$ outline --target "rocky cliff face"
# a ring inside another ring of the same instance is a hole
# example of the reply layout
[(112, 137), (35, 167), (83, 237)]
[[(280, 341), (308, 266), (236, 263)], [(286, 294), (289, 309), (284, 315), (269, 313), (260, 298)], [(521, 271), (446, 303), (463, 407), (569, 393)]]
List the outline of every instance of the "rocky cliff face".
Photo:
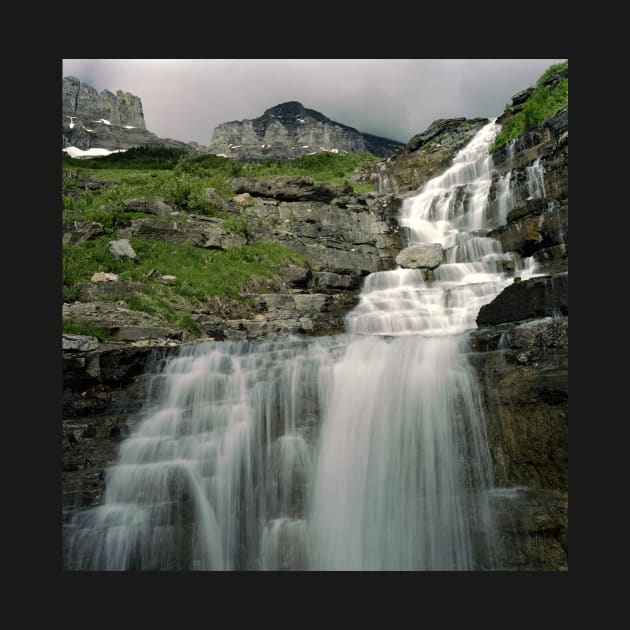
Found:
[(329, 151), (337, 153), (350, 152), (367, 152), (382, 157), (387, 157), (403, 146), (401, 142), (359, 132), (355, 129), (331, 120), (317, 111), (305, 108), (301, 103), (292, 101), (275, 106), (265, 111), (262, 116), (255, 119), (227, 122), (215, 127), (210, 146), (210, 152), (245, 161), (255, 161), (267, 159), (286, 159), (323, 151)]
[(484, 118), (469, 119), (457, 118), (455, 119), (440, 119), (433, 122), (427, 130), (412, 137), (403, 150), (385, 161), (372, 165), (368, 165), (360, 176), (360, 181), (373, 182), (378, 192), (401, 194), (414, 191), (426, 181), (437, 176), (449, 167), (456, 152), (468, 143), (488, 120)]
[(73, 146), (79, 149), (101, 148), (109, 150), (127, 149), (138, 146), (169, 146), (177, 148), (192, 149), (186, 143), (175, 140), (159, 138), (147, 130), (140, 98), (132, 94), (118, 90), (115, 94), (106, 89), (100, 93), (91, 86), (80, 82), (77, 78), (70, 76), (63, 79), (62, 88), (62, 137), (63, 147)]
[[(509, 197), (510, 208), (505, 222), (487, 234), (501, 241), (504, 250), (519, 253), (522, 257), (532, 256), (539, 266), (538, 271), (547, 275), (511, 285), (480, 311), (477, 320), (479, 329), (471, 334), (475, 362), (480, 378), (480, 390), (486, 404), (488, 436), (497, 484), (513, 488), (496, 497), (501, 507), (505, 565), (510, 568), (532, 570), (566, 570), (568, 566), (568, 196), (568, 109), (563, 109), (543, 125), (527, 132), (493, 154), (495, 170), (491, 192), (491, 213), (500, 214), (499, 207)], [(517, 112), (528, 93), (519, 93), (502, 118)]]

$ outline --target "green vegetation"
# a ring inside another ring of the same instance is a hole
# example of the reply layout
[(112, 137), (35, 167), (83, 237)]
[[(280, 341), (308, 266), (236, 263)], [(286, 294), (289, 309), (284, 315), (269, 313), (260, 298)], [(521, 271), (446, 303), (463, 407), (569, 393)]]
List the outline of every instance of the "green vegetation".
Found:
[(523, 105), (522, 110), (509, 119), (497, 136), (490, 151), (495, 151), (499, 148), (529, 129), (541, 125), (560, 110), (568, 105), (568, 79), (559, 77), (560, 73), (568, 69), (568, 61), (552, 66), (543, 73), (536, 83), (536, 88)]
[(101, 341), (105, 341), (111, 339), (111, 335), (104, 329), (88, 324), (80, 324), (66, 320), (63, 320), (63, 333), (67, 334), (71, 334), (91, 336), (98, 338)]
[[(137, 285), (131, 291), (118, 295), (104, 295), (97, 299), (105, 301), (124, 301), (126, 308), (148, 313), (171, 326), (197, 334), (202, 331), (191, 315), (191, 309), (213, 299), (222, 297), (244, 302), (243, 293), (255, 292), (260, 279), (272, 280), (278, 277), (278, 269), (291, 264), (306, 265), (306, 258), (290, 249), (272, 243), (259, 241), (225, 250), (210, 250), (162, 241), (134, 238), (131, 243), (139, 258), (138, 262), (113, 259), (107, 247), (118, 229), (129, 226), (134, 219), (149, 218), (146, 213), (125, 211), (125, 203), (131, 199), (163, 200), (182, 213), (177, 216), (166, 215), (159, 220), (186, 222), (190, 212), (222, 218), (225, 230), (249, 238), (252, 232), (252, 217), (246, 204), (242, 204), (239, 215), (225, 212), (216, 194), (203, 192), (208, 188), (214, 188), (220, 197), (229, 198), (235, 195), (227, 183), (231, 177), (247, 177), (261, 180), (276, 175), (307, 176), (318, 182), (330, 184), (350, 183), (358, 191), (372, 190), (372, 185), (352, 183), (348, 178), (365, 164), (379, 159), (369, 154), (343, 154), (321, 153), (289, 160), (270, 160), (260, 163), (244, 163), (214, 155), (199, 156), (174, 149), (144, 147), (100, 158), (81, 160), (64, 157), (62, 188), (64, 221), (93, 221), (103, 224), (105, 235), (78, 245), (63, 247), (63, 301), (72, 302), (82, 299), (82, 288), (96, 271), (116, 273), (120, 281)], [(64, 331), (106, 338), (106, 332), (64, 321)], [(148, 276), (154, 268), (177, 279), (166, 282), (156, 274)]]
[[(63, 249), (63, 298), (66, 303), (78, 299), (77, 285), (87, 282), (95, 271), (115, 272), (121, 281), (143, 284), (142, 289), (137, 294), (108, 296), (108, 300), (124, 300), (128, 308), (160, 316), (170, 323), (181, 327), (193, 321), (180, 311), (192, 302), (199, 303), (211, 296), (224, 296), (243, 301), (241, 293), (255, 278), (274, 278), (278, 268), (292, 263), (305, 265), (306, 259), (300, 254), (282, 246), (271, 243), (261, 242), (225, 250), (210, 250), (138, 238), (133, 240), (133, 246), (139, 258), (138, 264), (128, 260), (115, 260), (108, 251), (109, 237), (103, 237)], [(153, 269), (158, 269), (162, 273), (176, 276), (176, 280), (166, 283), (148, 273)]]
[[(90, 160), (90, 168), (97, 169), (172, 169), (180, 158), (188, 153), (184, 150), (164, 147), (136, 147), (121, 153), (117, 153)], [(65, 166), (72, 167), (85, 167), (86, 160), (74, 158), (64, 155), (63, 161)]]

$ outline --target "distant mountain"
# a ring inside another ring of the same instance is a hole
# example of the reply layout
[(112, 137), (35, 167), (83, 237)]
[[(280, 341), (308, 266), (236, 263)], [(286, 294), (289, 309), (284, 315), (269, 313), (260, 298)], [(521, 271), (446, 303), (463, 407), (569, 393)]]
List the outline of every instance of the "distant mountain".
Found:
[(69, 76), (63, 78), (62, 95), (62, 139), (63, 147), (71, 155), (91, 154), (98, 155), (139, 146), (163, 146), (194, 150), (195, 146), (178, 140), (160, 138), (146, 129), (141, 99), (132, 94), (118, 90), (115, 94), (108, 90), (104, 90), (100, 93), (94, 88), (84, 83), (75, 77)]
[(209, 149), (210, 152), (244, 161), (257, 161), (270, 158), (277, 159), (290, 158), (325, 151), (336, 153), (355, 152), (367, 152), (382, 157), (389, 157), (405, 145), (401, 142), (361, 132), (356, 129), (331, 120), (320, 112), (306, 108), (298, 101), (289, 101), (267, 109), (259, 118), (222, 123), (215, 128)]

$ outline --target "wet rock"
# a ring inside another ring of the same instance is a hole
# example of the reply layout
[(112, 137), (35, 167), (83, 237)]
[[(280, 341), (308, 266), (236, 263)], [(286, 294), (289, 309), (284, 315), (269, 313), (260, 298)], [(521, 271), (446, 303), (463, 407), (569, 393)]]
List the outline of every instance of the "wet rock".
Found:
[(481, 307), (476, 321), (479, 326), (483, 326), (562, 314), (568, 316), (568, 273), (564, 273), (554, 276), (543, 276), (512, 284), (505, 289), (490, 303)]

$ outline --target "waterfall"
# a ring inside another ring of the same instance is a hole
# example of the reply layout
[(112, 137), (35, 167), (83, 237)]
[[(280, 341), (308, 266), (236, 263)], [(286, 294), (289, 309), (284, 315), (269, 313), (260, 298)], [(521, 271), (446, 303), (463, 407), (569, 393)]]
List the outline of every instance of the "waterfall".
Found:
[(346, 318), (346, 335), (315, 339), (290, 338), (265, 342), (217, 342), (186, 346), (160, 370), (148, 377), (148, 395), (140, 424), (121, 446), (118, 462), (107, 471), (104, 505), (76, 514), (67, 528), (67, 566), (71, 569), (122, 570), (457, 570), (498, 569), (491, 500), (492, 473), (486, 441), (484, 412), (468, 357), (467, 331), (473, 329), (478, 311), (513, 280), (503, 271), (506, 261), (516, 265), (522, 278), (534, 274), (533, 264), (502, 252), (499, 242), (485, 236), (493, 168), (489, 148), (500, 127), (492, 120), (455, 156), (451, 167), (404, 201), (400, 218), (415, 243), (441, 243), (445, 259), (429, 279), (418, 269), (397, 269), (368, 275), (357, 306)]

